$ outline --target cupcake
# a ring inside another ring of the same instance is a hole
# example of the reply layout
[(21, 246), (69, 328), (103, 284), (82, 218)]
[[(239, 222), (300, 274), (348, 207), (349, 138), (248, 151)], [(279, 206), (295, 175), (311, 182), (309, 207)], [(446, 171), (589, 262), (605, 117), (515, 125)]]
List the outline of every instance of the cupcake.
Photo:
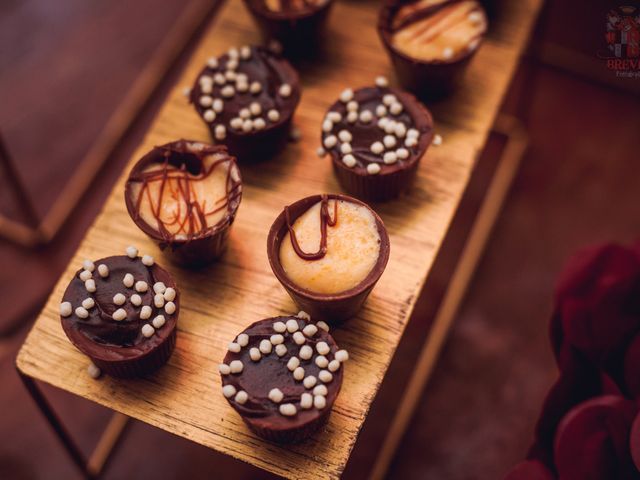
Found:
[(416, 175), (419, 161), (431, 143), (433, 136), (433, 119), (427, 108), (409, 93), (389, 87), (384, 76), (376, 79), (376, 86), (362, 88), (355, 91), (347, 89), (342, 92), (338, 100), (329, 109), (322, 124), (322, 146), (319, 153), (323, 155), (328, 152), (331, 158), (335, 174), (342, 188), (348, 193), (366, 201), (385, 201), (395, 198), (410, 187)]
[(60, 308), (61, 321), (64, 332), (76, 348), (89, 357), (92, 363), (89, 369), (90, 376), (97, 377), (102, 372), (112, 376), (128, 378), (141, 376), (154, 371), (166, 363), (175, 347), (179, 306), (179, 291), (170, 274), (155, 263), (150, 255), (139, 257), (136, 247), (127, 247), (127, 255), (106, 257), (97, 261), (85, 260), (81, 269), (77, 271), (64, 293)]
[(227, 353), (219, 367), (222, 383), (222, 393), (252, 431), (270, 441), (285, 443), (298, 442), (308, 437), (326, 422), (341, 387), (343, 376), (343, 363), (348, 360), (348, 352), (339, 349), (329, 332), (329, 326), (323, 322), (313, 323), (305, 312), (301, 312), (296, 316), (283, 316), (261, 320), (250, 325), (229, 344)]
[(281, 149), (287, 143), (292, 118), (300, 98), (299, 78), (296, 72), (286, 60), (265, 48), (244, 46), (238, 49), (232, 48), (219, 58), (211, 57), (198, 76), (194, 85), (190, 92), (190, 100), (209, 129), (216, 143), (224, 143), (228, 148), (230, 153), (242, 161), (257, 161), (268, 157)]
[(379, 20), (379, 33), (392, 61), (401, 84), (407, 89), (423, 97), (436, 97), (448, 92), (454, 88), (468, 63), (478, 48), (487, 29), (487, 17), (480, 3), (474, 0), (392, 0), (385, 3), (381, 10)]
[(325, 26), (333, 0), (244, 0), (245, 4), (251, 13), (267, 44), (277, 42), (283, 47), (286, 54), (296, 56), (314, 52), (321, 43), (320, 36)]
[(176, 263), (189, 266), (202, 266), (219, 257), (225, 248), (230, 228), (241, 200), (242, 190), (240, 174), (234, 158), (228, 154), (225, 146), (214, 146), (192, 141), (180, 140), (154, 148), (137, 162), (131, 171), (125, 186), (125, 201), (129, 214), (139, 228), (158, 243), (159, 247)]
[(388, 234), (382, 221), (373, 210), (363, 203), (346, 195), (331, 194), (306, 197), (289, 206), (277, 217), (268, 234), (267, 253), (272, 270), (297, 305), (315, 318), (331, 323), (336, 323), (351, 317), (357, 313), (385, 269), (389, 256), (390, 247)]

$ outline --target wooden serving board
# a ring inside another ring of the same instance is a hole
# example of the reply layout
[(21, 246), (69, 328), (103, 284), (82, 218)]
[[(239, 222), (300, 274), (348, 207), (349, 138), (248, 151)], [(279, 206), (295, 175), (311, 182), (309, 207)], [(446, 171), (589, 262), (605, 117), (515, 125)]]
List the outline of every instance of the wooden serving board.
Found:
[[(350, 352), (343, 387), (326, 428), (302, 444), (283, 447), (258, 439), (246, 427), (221, 394), (217, 366), (226, 352), (226, 344), (250, 323), (262, 318), (298, 311), (272, 273), (266, 257), (267, 230), (284, 205), (311, 194), (340, 191), (327, 158), (319, 159), (315, 153), (320, 137), (320, 123), (327, 108), (344, 88), (371, 84), (377, 75), (386, 74), (394, 85), (392, 69), (375, 32), (378, 1), (337, 1), (325, 39), (329, 53), (325, 59), (308, 64), (301, 72), (303, 95), (294, 120), (303, 137), (276, 158), (258, 164), (241, 166), (244, 183), (243, 197), (230, 238), (228, 251), (221, 261), (202, 271), (189, 271), (169, 264), (154, 244), (133, 224), (126, 211), (123, 199), (124, 172), (55, 288), (18, 355), (17, 366), (25, 374), (185, 438), (289, 478), (339, 478), (400, 339), (466, 185), (478, 153), (483, 146), (531, 28), (540, 1), (506, 2), (500, 18), (494, 20), (489, 37), (471, 64), (464, 86), (451, 98), (433, 107), (437, 133), (444, 137), (444, 145), (430, 148), (421, 164), (415, 189), (401, 200), (374, 206), (387, 226), (391, 241), (391, 256), (385, 272), (360, 314), (332, 332), (339, 345)], [(121, 253), (131, 244), (152, 255), (174, 275), (183, 294), (177, 348), (168, 364), (150, 378), (126, 381), (106, 377), (93, 381), (86, 374), (88, 359), (73, 347), (63, 333), (58, 312), (60, 299), (71, 276), (85, 258), (94, 259)], [(156, 145), (180, 138), (208, 141), (208, 130), (182, 94), (209, 56), (221, 54), (231, 46), (260, 42), (243, 2), (232, 0), (222, 7), (130, 163)]]

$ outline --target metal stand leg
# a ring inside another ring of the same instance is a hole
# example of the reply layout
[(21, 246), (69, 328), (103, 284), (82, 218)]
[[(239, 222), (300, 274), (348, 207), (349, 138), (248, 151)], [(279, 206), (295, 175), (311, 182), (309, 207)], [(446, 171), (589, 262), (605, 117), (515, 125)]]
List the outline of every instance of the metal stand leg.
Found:
[(52, 428), (73, 462), (84, 477), (89, 480), (97, 479), (103, 471), (122, 437), (130, 418), (120, 413), (114, 413), (103, 433), (88, 461), (78, 447), (34, 380), (18, 371), (21, 379), (27, 390)]

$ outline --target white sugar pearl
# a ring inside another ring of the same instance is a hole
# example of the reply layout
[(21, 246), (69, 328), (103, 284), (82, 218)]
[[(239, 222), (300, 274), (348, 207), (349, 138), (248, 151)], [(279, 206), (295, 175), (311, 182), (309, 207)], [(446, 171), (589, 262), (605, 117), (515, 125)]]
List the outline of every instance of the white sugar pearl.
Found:
[(293, 376), (295, 380), (299, 381), (303, 380), (304, 376), (305, 376), (305, 372), (304, 368), (300, 367), (297, 367), (293, 372)]
[(284, 97), (285, 98), (290, 96), (292, 92), (292, 87), (288, 84), (284, 84), (280, 86), (279, 91), (280, 96)]
[(443, 143), (443, 139), (441, 135), (435, 133), (432, 143), (435, 146), (439, 146)]
[(405, 148), (400, 148), (395, 152), (397, 157), (400, 159), (407, 159), (409, 156), (409, 151)]
[(229, 363), (231, 373), (241, 373), (243, 370), (243, 363), (239, 360), (234, 360)]
[(342, 157), (343, 162), (347, 167), (352, 168), (356, 165), (357, 162), (354, 156), (350, 154), (347, 154)]
[(406, 126), (401, 122), (397, 122), (395, 125), (394, 132), (393, 132), (396, 136), (400, 138), (404, 138), (406, 134)]
[(252, 94), (256, 94), (261, 92), (262, 88), (262, 87), (260, 83), (261, 82), (255, 81), (250, 84), (250, 88), (249, 89)]
[(325, 332), (329, 332), (329, 326), (326, 322), (322, 321), (318, 321), (317, 323), (316, 321), (316, 326), (321, 329), (325, 331)]
[(410, 128), (407, 133), (407, 137), (412, 137), (416, 138), (418, 137), (420, 133), (417, 129), (413, 128)]
[(87, 270), (82, 270), (79, 275), (79, 278), (84, 282), (92, 278), (92, 272), (91, 272)]
[(352, 153), (352, 148), (350, 143), (342, 143), (340, 147), (340, 150), (342, 154), (348, 154)]
[(210, 57), (206, 62), (208, 67), (212, 69), (214, 69), (218, 67), (218, 61), (216, 57)]
[(298, 345), (303, 345), (306, 341), (306, 339), (302, 332), (298, 331), (293, 334), (293, 338), (294, 342)]
[(226, 63), (226, 67), (227, 71), (234, 71), (238, 69), (239, 63), (236, 59), (231, 59)]
[(326, 118), (331, 121), (335, 123), (340, 122), (342, 119), (342, 115), (338, 112), (332, 111), (327, 113)]
[(249, 109), (247, 108), (243, 108), (239, 111), (238, 116), (244, 120), (245, 119), (247, 119), (251, 117), (251, 113)]
[(189, 87), (184, 87), (182, 91), (183, 96), (189, 98), (191, 94), (191, 88)]
[(100, 377), (102, 372), (101, 371), (95, 364), (91, 363), (90, 363), (87, 369), (88, 374), (91, 378), (96, 379)]
[(60, 315), (63, 317), (67, 317), (71, 315), (73, 310), (72, 308), (72, 304), (69, 302), (62, 302), (60, 305)]
[(259, 361), (260, 360), (262, 355), (261, 354), (259, 349), (254, 347), (250, 349), (249, 354), (250, 358), (255, 362)]
[(95, 306), (95, 302), (93, 298), (89, 297), (82, 301), (82, 307), (83, 307), (88, 310), (89, 310)]
[(165, 290), (164, 295), (165, 300), (169, 301), (173, 301), (175, 299), (176, 295), (176, 291), (174, 288), (170, 287), (169, 287)]
[(234, 399), (237, 403), (241, 405), (245, 404), (248, 400), (248, 395), (246, 391), (240, 390), (242, 391), (237, 392), (234, 398)]
[(212, 97), (207, 95), (203, 96), (202, 95), (199, 99), (199, 104), (203, 107), (208, 107), (212, 105), (213, 101)]
[(326, 396), (316, 395), (313, 401), (314, 407), (318, 409), (322, 409), (326, 407)]
[(154, 328), (158, 329), (162, 327), (166, 322), (166, 318), (162, 315), (158, 315), (152, 320), (152, 324)]
[(283, 400), (284, 396), (283, 392), (279, 389), (278, 388), (274, 388), (269, 391), (268, 396), (268, 397), (271, 401), (275, 403), (279, 403)]
[(381, 169), (380, 165), (376, 163), (372, 163), (368, 165), (367, 166), (367, 172), (372, 175), (374, 175), (380, 173)]
[(235, 81), (237, 76), (236, 72), (232, 70), (227, 70), (225, 73), (225, 78), (229, 81)]
[(163, 282), (155, 282), (153, 286), (153, 291), (157, 294), (164, 294), (164, 291), (165, 293), (167, 287), (166, 286)]
[(372, 152), (373, 153), (377, 155), (380, 154), (384, 151), (384, 146), (381, 142), (377, 141), (371, 145), (370, 149)]
[(286, 326), (284, 322), (278, 321), (274, 323), (273, 326), (274, 331), (279, 332), (277, 333), (282, 333), (286, 331)]
[(300, 398), (300, 407), (303, 409), (310, 409), (313, 405), (313, 397), (311, 394), (307, 393), (303, 393)]
[(99, 275), (103, 278), (104, 278), (108, 277), (109, 273), (109, 269), (106, 264), (101, 264), (97, 267)]
[(126, 249), (126, 254), (129, 258), (133, 258), (137, 257), (138, 253), (138, 249), (136, 247), (132, 246), (128, 246)]
[(346, 106), (347, 111), (351, 112), (352, 111), (357, 111), (359, 107), (359, 106), (358, 102), (351, 100), (353, 101), (349, 101)]
[(327, 368), (329, 362), (328, 362), (327, 358), (323, 355), (320, 355), (315, 358), (315, 363), (318, 367), (323, 368)]
[(234, 96), (235, 92), (234, 88), (230, 85), (227, 85), (222, 88), (220, 92), (223, 97), (226, 98), (230, 98)]
[(329, 120), (325, 120), (322, 124), (322, 131), (326, 133), (330, 132), (333, 128), (333, 122), (332, 122)]
[(214, 111), (210, 109), (208, 110), (206, 110), (203, 114), (203, 118), (205, 121), (210, 123), (214, 121), (216, 117), (216, 115)]
[(236, 343), (243, 347), (247, 346), (249, 342), (249, 337), (246, 333), (242, 333), (238, 335), (236, 339)]
[(139, 306), (142, 304), (142, 300), (141, 296), (137, 294), (133, 294), (130, 298), (130, 302), (135, 306)]
[(141, 331), (142, 335), (147, 338), (151, 337), (155, 333), (155, 329), (150, 324), (146, 324), (142, 326)]
[(376, 115), (379, 117), (384, 117), (387, 113), (387, 108), (383, 105), (381, 104), (376, 107)]
[(330, 149), (334, 147), (337, 143), (337, 137), (333, 135), (330, 135), (325, 138), (323, 143), (325, 148)]
[(311, 320), (311, 316), (306, 312), (301, 310), (297, 313), (296, 317), (309, 321)]
[(334, 372), (338, 370), (340, 367), (340, 363), (339, 361), (334, 359), (330, 363), (329, 361), (328, 367), (327, 367), (330, 372)]
[(251, 56), (251, 47), (245, 45), (240, 48), (240, 57), (245, 60), (250, 58)]
[(280, 115), (278, 111), (274, 109), (270, 109), (267, 114), (267, 118), (272, 122), (276, 122), (280, 119)]
[(262, 113), (262, 109), (261, 105), (257, 102), (252, 102), (249, 107), (250, 112), (251, 114), (256, 116)]
[(333, 378), (333, 376), (329, 371), (325, 370), (322, 370), (318, 373), (318, 377), (322, 382), (327, 383), (331, 382)]
[(220, 124), (215, 127), (214, 133), (216, 140), (224, 140), (226, 137), (226, 128), (225, 126)]
[(281, 344), (284, 342), (284, 338), (283, 335), (279, 334), (275, 334), (270, 336), (270, 341), (274, 346), (277, 345)]
[(299, 328), (299, 326), (297, 320), (293, 319), (289, 319), (286, 323), (287, 332), (292, 333), (296, 332)]
[(83, 268), (88, 271), (92, 273), (95, 269), (95, 263), (90, 260), (87, 259), (83, 261)]
[(90, 293), (92, 293), (96, 291), (96, 285), (94, 280), (93, 279), (89, 279), (85, 281), (85, 286), (86, 290)]
[(170, 315), (175, 313), (176, 309), (176, 306), (174, 302), (167, 302), (164, 307), (165, 312)]
[(295, 416), (297, 412), (296, 406), (290, 403), (286, 403), (288, 404), (284, 404), (280, 405), (279, 409), (280, 413), (284, 416)]
[(203, 75), (198, 79), (198, 83), (202, 86), (209, 84), (210, 86), (213, 82), (213, 77), (209, 75)]
[(278, 344), (280, 345), (276, 345), (274, 350), (277, 356), (280, 357), (284, 356), (287, 352), (287, 347), (283, 344)]
[(243, 132), (248, 133), (252, 131), (253, 129), (253, 121), (249, 119), (248, 119), (243, 122), (242, 127)]
[(212, 93), (213, 89), (213, 84), (211, 83), (203, 83), (201, 86), (201, 92), (204, 94), (208, 95)]
[(291, 371), (293, 372), (296, 368), (298, 368), (300, 364), (300, 360), (296, 357), (294, 356), (292, 357), (291, 357), (287, 363), (287, 368)]
[(330, 348), (326, 342), (322, 341), (316, 344), (316, 348), (317, 352), (321, 355), (325, 355), (329, 353), (330, 352)]
[(393, 164), (397, 162), (398, 158), (397, 159), (397, 154), (394, 152), (386, 152), (383, 157), (383, 160), (385, 164)]
[(328, 394), (328, 390), (326, 386), (324, 385), (317, 385), (313, 390), (313, 395), (318, 395), (325, 396)]
[(223, 73), (216, 73), (214, 76), (214, 82), (219, 85), (223, 85), (226, 83), (226, 79)]
[(450, 59), (453, 57), (454, 53), (454, 52), (453, 48), (449, 47), (445, 47), (443, 50), (442, 55), (444, 59)]
[(132, 274), (130, 273), (126, 273), (123, 279), (123, 284), (126, 286), (124, 287), (131, 288), (134, 284), (134, 278)]
[(385, 130), (388, 125), (390, 121), (387, 117), (383, 117), (378, 120), (377, 125), (380, 129)]
[(264, 355), (269, 354), (272, 350), (272, 345), (270, 341), (265, 339), (262, 339), (259, 345), (259, 349), (261, 353), (266, 354)]
[(403, 107), (401, 103), (397, 102), (394, 102), (389, 108), (389, 110), (392, 115), (398, 115), (403, 112)]
[(390, 135), (393, 134), (395, 134), (395, 130), (397, 122), (396, 122), (393, 120), (389, 120), (385, 126), (384, 128), (385, 132), (386, 133)]
[(335, 359), (342, 363), (343, 362), (347, 361), (349, 358), (348, 352), (347, 351), (343, 349), (336, 352), (334, 356)]
[(222, 392), (225, 398), (229, 398), (233, 397), (236, 393), (236, 388), (232, 385), (226, 385), (222, 388)]
[(325, 156), (327, 152), (326, 151), (324, 148), (320, 147), (318, 147), (316, 151), (317, 156), (321, 158)]
[(389, 106), (394, 103), (397, 102), (395, 95), (391, 94), (385, 94), (382, 99), (382, 101), (384, 105)]
[(304, 327), (302, 331), (307, 337), (311, 337), (315, 335), (317, 333), (318, 329), (315, 325), (311, 324), (309, 324)]
[(118, 293), (114, 295), (113, 299), (113, 303), (116, 305), (122, 305), (124, 304), (126, 300), (126, 296), (125, 295), (121, 293)]
[(146, 282), (142, 281), (137, 281), (135, 284), (135, 290), (140, 293), (143, 293), (147, 291), (148, 289), (148, 285)]
[(311, 346), (307, 345), (300, 347), (299, 356), (304, 360), (308, 360), (312, 358), (313, 354), (313, 350)]
[(316, 386), (317, 381), (317, 377), (311, 375), (304, 378), (303, 383), (304, 387), (308, 389), (313, 388), (315, 384)]
[(241, 351), (241, 347), (238, 343), (234, 342), (229, 342), (228, 345), (228, 349), (229, 351), (234, 353), (238, 353)]
[(417, 139), (414, 137), (407, 137), (404, 143), (406, 147), (413, 147), (417, 145)]
[(157, 308), (162, 308), (165, 304), (164, 296), (161, 294), (156, 294), (154, 297), (154, 306)]
[(362, 123), (370, 123), (373, 119), (373, 115), (371, 111), (369, 110), (364, 110), (360, 113), (359, 118)]
[(83, 307), (78, 307), (75, 309), (75, 313), (79, 318), (84, 319), (88, 317), (89, 316), (89, 312)]
[(227, 53), (230, 59), (237, 59), (239, 56), (239, 51), (237, 48), (233, 47), (231, 47), (228, 51)]
[(215, 113), (220, 113), (223, 111), (224, 103), (221, 99), (217, 98), (213, 100), (212, 107)]
[(352, 100), (354, 95), (354, 93), (352, 89), (346, 89), (341, 93), (339, 98), (341, 102), (346, 103)]
[(126, 310), (122, 309), (124, 308), (120, 308), (116, 310), (115, 310), (112, 315), (113, 320), (117, 321), (121, 321), (125, 319), (126, 319), (127, 315)]
[(378, 76), (377, 78), (376, 76), (375, 82), (376, 86), (383, 88), (387, 87), (388, 85), (388, 80), (386, 77), (382, 76)]
[(140, 319), (145, 320), (150, 318), (152, 313), (152, 310), (150, 306), (145, 305), (141, 308), (139, 316)]
[(346, 119), (348, 123), (352, 124), (356, 122), (358, 119), (358, 112), (354, 111), (350, 111), (347, 115)]

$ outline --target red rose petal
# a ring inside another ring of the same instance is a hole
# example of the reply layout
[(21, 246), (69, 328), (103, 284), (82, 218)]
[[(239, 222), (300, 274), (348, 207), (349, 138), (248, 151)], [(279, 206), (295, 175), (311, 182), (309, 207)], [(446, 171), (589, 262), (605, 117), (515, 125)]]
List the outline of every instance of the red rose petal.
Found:
[(528, 460), (522, 462), (514, 467), (505, 477), (504, 480), (554, 480), (555, 476), (551, 472), (544, 464), (537, 460)]
[(640, 398), (640, 335), (637, 335), (626, 350), (624, 361), (624, 378), (626, 389), (630, 396), (636, 399)]
[(635, 419), (632, 425), (630, 435), (630, 450), (633, 461), (638, 472), (638, 476), (640, 476), (640, 414), (638, 414)]
[(634, 478), (634, 469), (631, 461), (628, 442), (631, 425), (638, 409), (633, 402), (622, 397), (610, 395), (605, 395), (590, 399), (578, 405), (566, 414), (558, 426), (556, 433), (554, 451), (555, 464), (560, 478), (567, 480), (601, 479), (606, 480), (615, 478), (619, 479)]

